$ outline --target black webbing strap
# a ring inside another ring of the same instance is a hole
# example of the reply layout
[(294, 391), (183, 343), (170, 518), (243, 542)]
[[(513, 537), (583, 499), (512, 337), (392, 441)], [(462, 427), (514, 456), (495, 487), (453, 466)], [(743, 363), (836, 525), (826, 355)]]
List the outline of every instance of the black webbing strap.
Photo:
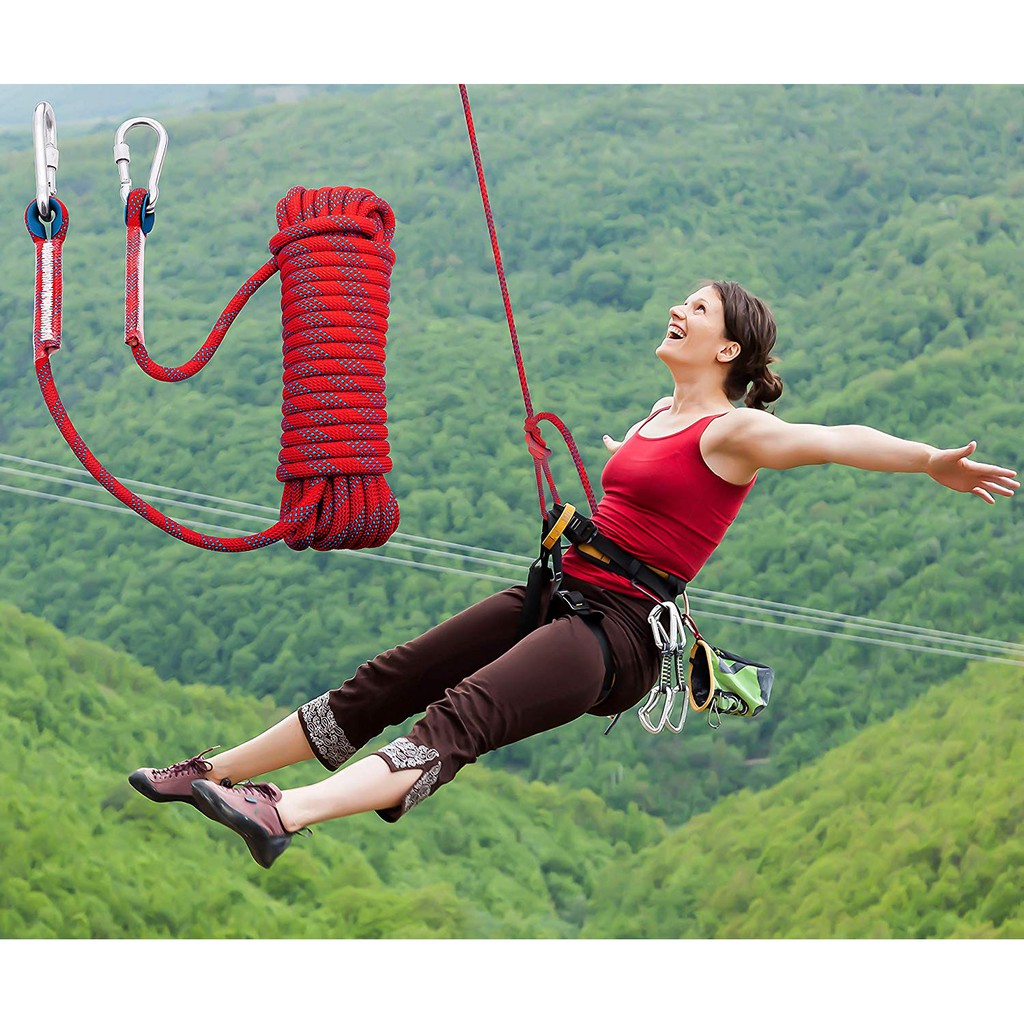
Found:
[[(598, 640), (600, 646), (605, 667), (605, 673), (601, 692), (594, 706), (595, 709), (606, 700), (611, 694), (615, 680), (615, 667), (606, 633), (598, 618), (591, 616), (584, 616), (583, 620)], [(595, 614), (600, 617), (600, 612)]]
[(544, 600), (551, 592), (553, 582), (557, 587), (561, 580), (561, 545), (557, 542), (551, 547), (545, 547), (543, 542), (551, 528), (550, 514), (546, 514), (543, 520), (541, 536), (541, 549), (538, 558), (531, 564), (528, 575), (525, 599), (521, 617), (520, 638), (524, 637), (540, 625)]
[(560, 601), (571, 613), (581, 618), (597, 639), (601, 649), (605, 671), (601, 691), (595, 707), (604, 701), (610, 694), (614, 680), (614, 664), (609, 643), (601, 621), (604, 616), (602, 612), (593, 608), (579, 591), (558, 590), (552, 597), (553, 607), (547, 618), (552, 619), (557, 613), (556, 602)]
[(685, 591), (686, 580), (645, 564), (620, 546), (602, 535), (594, 523), (569, 504), (556, 504), (544, 515), (539, 556), (530, 567), (521, 619), (520, 638), (524, 637), (541, 625), (543, 604), (546, 596), (551, 595), (544, 621), (549, 621), (557, 614), (559, 601), (572, 613), (580, 616), (599, 640), (606, 670), (601, 693), (595, 708), (609, 696), (614, 682), (614, 666), (606, 634), (601, 624), (603, 613), (592, 608), (579, 592), (560, 589), (562, 577), (561, 539), (569, 540), (582, 558), (628, 580), (642, 592), (660, 601), (673, 601)]

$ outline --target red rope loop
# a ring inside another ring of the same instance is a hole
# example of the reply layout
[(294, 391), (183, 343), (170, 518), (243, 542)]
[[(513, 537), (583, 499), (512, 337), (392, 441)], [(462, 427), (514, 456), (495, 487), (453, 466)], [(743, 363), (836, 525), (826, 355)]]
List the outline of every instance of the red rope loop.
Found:
[(560, 433), (579, 472), (582, 485), (592, 512), (596, 509), (597, 503), (587, 475), (583, 467), (582, 459), (571, 433), (561, 420), (554, 414), (547, 412), (540, 412), (525, 418), (525, 428), (527, 444), (535, 463), (541, 500), (542, 513), (546, 511), (541, 482), (542, 476), (546, 479), (553, 503), (561, 503), (549, 466), (551, 451), (541, 436), (539, 422), (543, 420), (552, 423)]
[(207, 365), (216, 353), (228, 330), (251, 296), (277, 273), (277, 262), (272, 259), (266, 263), (242, 285), (219, 316), (206, 340), (192, 357), (177, 367), (165, 367), (151, 358), (146, 348), (143, 326), (143, 273), (146, 236), (141, 227), (142, 213), (149, 192), (142, 188), (131, 191), (126, 206), (125, 341), (140, 368), (151, 378), (165, 382), (178, 382), (191, 378)]

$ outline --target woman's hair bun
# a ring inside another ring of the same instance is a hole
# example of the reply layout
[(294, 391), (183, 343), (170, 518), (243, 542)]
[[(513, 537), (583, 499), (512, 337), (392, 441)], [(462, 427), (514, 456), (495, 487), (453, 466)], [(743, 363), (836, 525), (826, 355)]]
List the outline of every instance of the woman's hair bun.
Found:
[(723, 305), (726, 339), (739, 343), (741, 351), (731, 364), (725, 384), (726, 393), (731, 402), (742, 398), (748, 407), (763, 409), (780, 397), (783, 391), (783, 381), (767, 367), (776, 360), (770, 354), (776, 340), (777, 332), (774, 316), (767, 305), (736, 282), (728, 281), (712, 281), (712, 285), (722, 300)]

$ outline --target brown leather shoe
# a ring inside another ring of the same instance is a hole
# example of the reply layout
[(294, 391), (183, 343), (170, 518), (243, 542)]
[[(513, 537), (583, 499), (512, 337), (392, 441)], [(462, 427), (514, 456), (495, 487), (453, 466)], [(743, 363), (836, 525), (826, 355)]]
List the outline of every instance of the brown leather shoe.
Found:
[(230, 788), (221, 787), (208, 780), (200, 780), (192, 783), (192, 794), (196, 805), (206, 816), (230, 828), (243, 838), (252, 856), (261, 867), (268, 868), (290, 844), (294, 834), (285, 829), (275, 806), (282, 796), (281, 789), (270, 783), (243, 783)]
[[(191, 758), (162, 769), (140, 768), (129, 776), (128, 781), (135, 789), (151, 800), (159, 802), (180, 801), (195, 805), (191, 789), (192, 783), (205, 778), (212, 769), (212, 764), (205, 759), (205, 755), (218, 748), (210, 748)], [(230, 780), (224, 779), (220, 785), (230, 787)]]

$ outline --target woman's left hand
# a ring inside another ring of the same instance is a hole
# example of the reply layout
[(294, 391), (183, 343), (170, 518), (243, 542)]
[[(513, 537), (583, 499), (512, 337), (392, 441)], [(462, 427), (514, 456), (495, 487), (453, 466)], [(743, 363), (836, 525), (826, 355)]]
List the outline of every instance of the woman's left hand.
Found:
[(1011, 497), (1020, 485), (1014, 470), (970, 461), (967, 457), (975, 451), (977, 444), (973, 441), (962, 448), (936, 451), (931, 455), (927, 469), (928, 474), (939, 483), (955, 491), (974, 494), (990, 504), (996, 503), (993, 494)]

